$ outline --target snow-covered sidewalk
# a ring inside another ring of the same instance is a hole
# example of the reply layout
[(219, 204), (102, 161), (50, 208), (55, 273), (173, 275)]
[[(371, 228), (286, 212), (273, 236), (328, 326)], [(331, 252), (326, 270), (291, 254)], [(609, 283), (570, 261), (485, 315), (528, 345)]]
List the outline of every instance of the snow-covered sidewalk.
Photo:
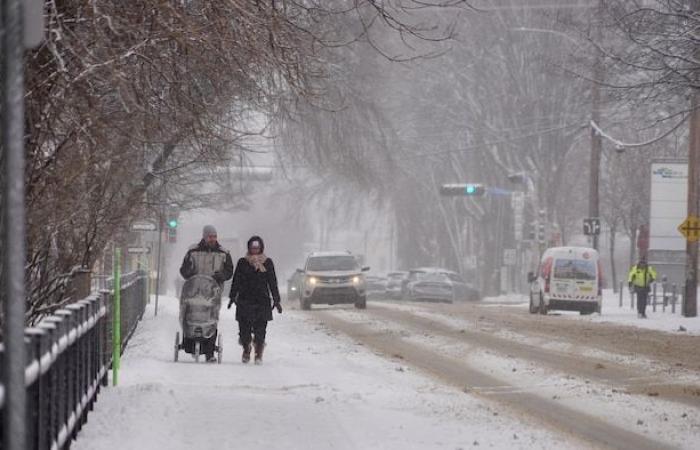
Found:
[(165, 297), (160, 300), (159, 316), (154, 317), (151, 303), (123, 358), (119, 386), (103, 390), (87, 424), (80, 433), (74, 448), (91, 450), (120, 448), (135, 449), (166, 448), (170, 450), (185, 449), (381, 449), (467, 448), (477, 445), (493, 448), (580, 448), (580, 443), (541, 427), (525, 418), (511, 415), (490, 403), (441, 384), (402, 365), (400, 359), (388, 360), (341, 336), (335, 335), (301, 311), (287, 311), (270, 323), (265, 365), (259, 366), (240, 364), (232, 311), (223, 310), (220, 329), (224, 334), (224, 363), (220, 365), (203, 363), (195, 364), (189, 356), (181, 353), (179, 364), (172, 361), (174, 337), (177, 327), (177, 299)]

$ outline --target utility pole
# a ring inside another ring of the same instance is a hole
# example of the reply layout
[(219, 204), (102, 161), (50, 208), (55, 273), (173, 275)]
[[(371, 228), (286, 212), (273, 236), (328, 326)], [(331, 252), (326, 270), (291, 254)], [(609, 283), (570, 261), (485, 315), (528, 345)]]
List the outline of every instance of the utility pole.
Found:
[(25, 382), (26, 352), (24, 334), (26, 291), (25, 287), (26, 239), (25, 175), (24, 84), (24, 50), (38, 45), (43, 37), (43, 3), (36, 0), (2, 0), (0, 13), (1, 51), (2, 59), (0, 76), (1, 88), (1, 134), (3, 155), (2, 193), (1, 245), (2, 251), (3, 310), (4, 314), (2, 376), (5, 398), (2, 425), (2, 448), (9, 450), (23, 450), (28, 447), (27, 424), (27, 394)]
[[(600, 214), (599, 207), (599, 191), (600, 165), (602, 149), (602, 137), (594, 127), (591, 127), (591, 147), (590, 166), (589, 189), (589, 218), (599, 218)], [(600, 89), (599, 82), (601, 81), (603, 72), (600, 53), (597, 49), (593, 66), (593, 73), (591, 89), (591, 99), (592, 105), (591, 118), (594, 123), (600, 124)], [(594, 234), (592, 237), (592, 247), (598, 251), (598, 235)], [(599, 30), (597, 23), (593, 25)], [(599, 14), (595, 14), (596, 19)], [(596, 31), (597, 35), (600, 32)]]
[[(688, 177), (687, 202), (687, 217), (698, 217), (700, 213), (700, 167), (697, 167), (700, 163), (700, 94), (696, 88), (691, 94), (690, 106), (691, 110), (689, 121)], [(697, 303), (698, 241), (689, 239), (686, 242), (686, 276), (684, 300), (682, 306), (682, 316), (687, 317), (697, 317)], [(691, 7), (696, 13), (700, 11), (700, 0), (694, 0)], [(700, 57), (700, 50), (696, 50), (696, 57)]]

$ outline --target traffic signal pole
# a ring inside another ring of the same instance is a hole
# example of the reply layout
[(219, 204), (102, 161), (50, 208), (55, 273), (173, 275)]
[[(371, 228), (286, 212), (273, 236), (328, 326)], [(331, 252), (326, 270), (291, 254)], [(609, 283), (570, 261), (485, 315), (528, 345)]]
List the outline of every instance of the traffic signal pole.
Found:
[(157, 249), (156, 276), (155, 299), (154, 312), (154, 316), (157, 316), (158, 311), (159, 291), (160, 285), (161, 263), (162, 236), (164, 231), (163, 226), (164, 221), (163, 216), (163, 206), (161, 205), (159, 213), (158, 228), (158, 244)]

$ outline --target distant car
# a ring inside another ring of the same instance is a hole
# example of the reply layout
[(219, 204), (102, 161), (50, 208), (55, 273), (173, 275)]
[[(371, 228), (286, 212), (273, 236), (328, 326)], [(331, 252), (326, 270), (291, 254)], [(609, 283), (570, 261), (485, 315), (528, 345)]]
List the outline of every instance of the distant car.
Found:
[(364, 272), (369, 271), (369, 267), (361, 267), (356, 257), (348, 252), (314, 252), (308, 256), (304, 270), (298, 269), (298, 272), (304, 275), (302, 294), (300, 298), (300, 307), (305, 310), (310, 309), (312, 304), (354, 304), (357, 309), (366, 309), (366, 285)]
[(376, 275), (365, 275), (366, 288), (366, 292), (368, 297), (373, 298), (382, 298), (385, 296), (386, 292), (387, 279), (383, 277)]
[(397, 271), (393, 272), (389, 272), (387, 275), (386, 290), (386, 297), (393, 299), (401, 299), (404, 297), (405, 289), (408, 279), (408, 272), (404, 271)]
[(410, 270), (406, 287), (405, 298), (408, 300), (421, 301), (431, 301), (451, 303), (457, 301), (473, 301), (481, 299), (479, 291), (470, 284), (463, 280), (461, 276), (455, 272), (446, 269), (438, 268), (419, 268)]
[(303, 286), (304, 277), (302, 273), (298, 272), (294, 272), (287, 282), (287, 301), (300, 301), (301, 297)]
[(582, 247), (554, 247), (546, 250), (542, 256), (536, 273), (530, 272), (527, 277), (530, 284), (530, 292), (529, 313), (547, 314), (548, 310), (559, 310), (578, 311), (582, 314), (589, 314), (593, 312), (601, 313), (602, 301), (602, 280), (599, 255), (595, 249)]

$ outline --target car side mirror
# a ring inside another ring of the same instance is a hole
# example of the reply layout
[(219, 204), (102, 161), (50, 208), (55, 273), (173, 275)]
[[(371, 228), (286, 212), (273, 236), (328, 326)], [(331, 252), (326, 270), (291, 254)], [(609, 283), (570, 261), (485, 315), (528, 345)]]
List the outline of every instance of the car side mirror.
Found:
[(366, 272), (370, 271), (370, 267), (368, 266), (364, 266), (366, 267), (362, 267), (361, 271)]
[(528, 272), (527, 277), (529, 283), (530, 283), (534, 282), (537, 278), (533, 272)]
[(296, 271), (298, 273), (304, 273), (305, 271), (303, 269), (297, 268)]

